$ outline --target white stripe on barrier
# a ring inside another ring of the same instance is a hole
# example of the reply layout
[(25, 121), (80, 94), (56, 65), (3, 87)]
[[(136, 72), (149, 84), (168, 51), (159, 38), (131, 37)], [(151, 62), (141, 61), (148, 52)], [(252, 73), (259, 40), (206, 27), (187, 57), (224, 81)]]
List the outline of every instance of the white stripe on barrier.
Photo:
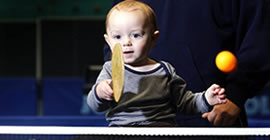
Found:
[(141, 128), (129, 127), (69, 127), (49, 126), (0, 126), (0, 134), (16, 134), (49, 135), (130, 135), (153, 136), (197, 136), (195, 135), (202, 136), (248, 136), (250, 135), (255, 136), (259, 136), (263, 135), (268, 136), (270, 135), (270, 128), (213, 128), (184, 128), (180, 127), (176, 128), (149, 128), (145, 127)]

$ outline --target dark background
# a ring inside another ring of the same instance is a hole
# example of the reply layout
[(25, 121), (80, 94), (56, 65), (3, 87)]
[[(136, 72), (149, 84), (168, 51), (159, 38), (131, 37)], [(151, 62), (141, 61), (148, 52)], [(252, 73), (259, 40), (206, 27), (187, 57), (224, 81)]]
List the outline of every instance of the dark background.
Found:
[(7, 1), (0, 1), (0, 125), (81, 125), (85, 126), (94, 125), (106, 125), (103, 113), (97, 114), (91, 111), (86, 102), (87, 91), (91, 85), (90, 80), (94, 79), (99, 70), (97, 69), (91, 71), (88, 66), (95, 65), (101, 66), (104, 62), (103, 57), (103, 47), (105, 42), (103, 36), (105, 32), (105, 17), (112, 4), (112, 0), (30, 0), (24, 1), (11, 0)]
[[(10, 0), (8, 1), (0, 1), (0, 75), (2, 77), (23, 76), (36, 76), (37, 70), (36, 72), (37, 63), (41, 66), (41, 73), (42, 77), (50, 76), (71, 77), (82, 77), (87, 66), (88, 65), (100, 65), (103, 63), (104, 25), (105, 16), (112, 4), (112, 0), (101, 0), (97, 1), (93, 0), (28, 0), (26, 1)], [(37, 47), (37, 34), (41, 34), (41, 52), (39, 55), (36, 51)], [(37, 57), (41, 57), (41, 63), (37, 62), (37, 58)], [(41, 32), (37, 32), (37, 27), (41, 28)]]
[[(106, 122), (103, 113), (98, 114), (92, 111), (86, 104), (86, 96), (92, 81), (98, 72), (98, 70), (90, 72), (89, 65), (103, 65), (103, 52), (104, 40), (103, 35), (105, 32), (104, 26), (105, 16), (112, 4), (112, 0), (29, 0), (25, 1), (13, 0), (0, 1), (0, 125), (44, 125), (87, 126), (91, 125), (100, 126), (106, 126)], [(251, 126), (269, 126), (270, 107), (269, 94), (258, 96), (247, 102), (246, 106), (247, 108), (249, 119), (252, 120)], [(169, 55), (164, 52), (159, 52), (163, 55)], [(269, 88), (264, 93), (270, 93)]]

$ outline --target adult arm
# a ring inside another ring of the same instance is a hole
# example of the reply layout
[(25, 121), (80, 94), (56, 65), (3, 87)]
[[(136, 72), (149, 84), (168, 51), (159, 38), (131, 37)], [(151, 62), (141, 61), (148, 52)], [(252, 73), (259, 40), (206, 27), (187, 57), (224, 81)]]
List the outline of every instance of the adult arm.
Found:
[(234, 2), (233, 9), (235, 23), (234, 25), (235, 29), (236, 49), (236, 53), (238, 61), (238, 69), (234, 72), (228, 75), (226, 88), (228, 100), (226, 104), (215, 106), (211, 112), (207, 116), (208, 120), (217, 126), (232, 125), (237, 118), (247, 99), (255, 96), (260, 93), (260, 90), (263, 89), (269, 79), (270, 63), (269, 55), (270, 53), (270, 42), (269, 38), (270, 34), (270, 2), (266, 0), (250, 0), (248, 1), (244, 0)]

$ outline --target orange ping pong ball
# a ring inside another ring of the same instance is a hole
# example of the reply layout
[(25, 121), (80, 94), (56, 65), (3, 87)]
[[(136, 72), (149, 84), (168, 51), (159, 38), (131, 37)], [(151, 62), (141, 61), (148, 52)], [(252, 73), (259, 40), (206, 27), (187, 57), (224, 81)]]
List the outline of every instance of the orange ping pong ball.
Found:
[(237, 65), (237, 60), (233, 53), (232, 53), (229, 51), (221, 51), (216, 57), (215, 62), (218, 69), (223, 72), (228, 73), (229, 73), (235, 70)]

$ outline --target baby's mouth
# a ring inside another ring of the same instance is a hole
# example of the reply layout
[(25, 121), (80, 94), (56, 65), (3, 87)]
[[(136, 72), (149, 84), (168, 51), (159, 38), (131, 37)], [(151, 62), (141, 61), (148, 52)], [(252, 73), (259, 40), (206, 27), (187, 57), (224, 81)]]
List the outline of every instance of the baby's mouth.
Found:
[(127, 51), (123, 52), (123, 54), (130, 54), (134, 52), (132, 51)]

